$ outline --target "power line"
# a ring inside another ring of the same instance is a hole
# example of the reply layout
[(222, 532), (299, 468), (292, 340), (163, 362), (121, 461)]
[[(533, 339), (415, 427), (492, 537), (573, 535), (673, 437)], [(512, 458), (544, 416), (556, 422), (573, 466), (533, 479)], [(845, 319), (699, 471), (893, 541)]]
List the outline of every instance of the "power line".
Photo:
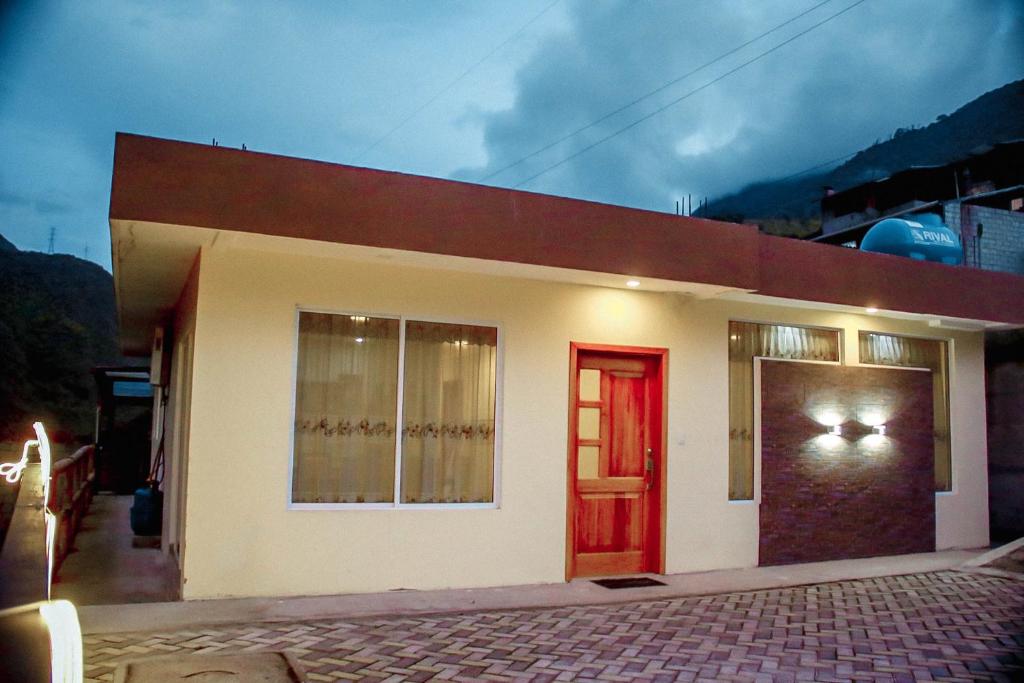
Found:
[(515, 188), (520, 187), (579, 156), (662, 112), (744, 68), (763, 58), (815, 29), (849, 11), (867, 0), (857, 0), (851, 5), (789, 38), (723, 74), (658, 108), (646, 115), (622, 127), (602, 138), (538, 172), (513, 186)]
[(356, 155), (356, 161), (360, 160), (379, 145), (404, 126), (421, 112), (450, 90), (473, 71), (497, 52), (516, 39), (530, 26), (538, 20), (562, 0), (553, 0), (502, 42), (491, 50), (453, 80), (432, 96), (393, 127)]
[(684, 74), (633, 100), (589, 123), (543, 146), (507, 165), (481, 178), (476, 182), (484, 182), (540, 154), (593, 127), (643, 101), (686, 79), (743, 49), (814, 11), (834, 0), (823, 0), (823, 1), (743, 43), (725, 52)]

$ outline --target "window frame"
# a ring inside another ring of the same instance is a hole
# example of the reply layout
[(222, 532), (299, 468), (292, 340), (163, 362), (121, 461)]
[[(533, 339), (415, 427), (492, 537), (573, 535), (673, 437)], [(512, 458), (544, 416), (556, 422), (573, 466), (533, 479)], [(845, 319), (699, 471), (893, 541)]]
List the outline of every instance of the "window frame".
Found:
[[(442, 510), (447, 509), (470, 510), (496, 510), (501, 508), (501, 475), (504, 337), (503, 325), (495, 321), (445, 316), (369, 312), (364, 310), (344, 310), (300, 305), (295, 308), (293, 323), (292, 369), (290, 386), (291, 398), (286, 510), (311, 511), (340, 510), (387, 510), (410, 509)], [(301, 313), (311, 313), (344, 316), (364, 316), (370, 318), (398, 320), (399, 324), (396, 407), (395, 472), (392, 502), (354, 503), (313, 503), (293, 501), (293, 480), (295, 460), (295, 432), (299, 351), (299, 326)], [(402, 432), (404, 401), (405, 352), (406, 323), (410, 321), (457, 325), (468, 325), (490, 327), (496, 330), (494, 433), (494, 447), (492, 469), (492, 501), (471, 503), (402, 503), (401, 498)]]
[(821, 325), (786, 322), (779, 322), (729, 317), (726, 321), (726, 361), (728, 365), (730, 335), (729, 328), (731, 323), (766, 325), (776, 327), (791, 327), (818, 330), (837, 333), (838, 361), (827, 361), (808, 359), (790, 359), (756, 355), (751, 357), (752, 371), (753, 416), (752, 491), (752, 498), (731, 498), (729, 492), (730, 447), (728, 436), (731, 429), (730, 412), (731, 371), (727, 368), (726, 415), (727, 419), (726, 440), (726, 503), (730, 505), (755, 505), (760, 503), (760, 415), (757, 409), (759, 403), (758, 394), (760, 387), (759, 367), (758, 360), (763, 359), (815, 364), (837, 365), (841, 366), (846, 365), (845, 336), (846, 328)]
[(952, 397), (954, 393), (954, 379), (955, 339), (948, 337), (889, 332), (873, 329), (857, 328), (857, 365), (864, 367), (907, 370), (932, 372), (930, 368), (865, 363), (861, 363), (860, 352), (860, 334), (871, 334), (917, 340), (941, 342), (946, 342), (946, 364), (947, 370), (946, 385), (947, 393), (946, 397), (948, 421), (948, 427), (950, 486), (949, 490), (933, 490), (935, 496), (945, 496), (956, 495), (958, 491), (958, 478), (955, 465), (956, 461), (955, 452), (953, 445), (954, 426)]

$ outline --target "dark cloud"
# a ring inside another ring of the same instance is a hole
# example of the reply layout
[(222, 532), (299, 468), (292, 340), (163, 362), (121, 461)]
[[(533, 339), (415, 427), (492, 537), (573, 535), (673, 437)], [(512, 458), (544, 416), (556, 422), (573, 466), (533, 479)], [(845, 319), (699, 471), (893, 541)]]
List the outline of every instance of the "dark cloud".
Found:
[[(928, 0), (894, 3), (869, 1), (630, 130), (523, 186), (528, 189), (670, 211), (681, 194), (713, 195), (736, 190), (751, 181), (782, 176), (871, 144), (900, 126), (921, 125), (1022, 74), (1023, 54), (1022, 8), (1018, 2), (935, 3)], [(572, 6), (572, 31), (551, 39), (518, 71), (514, 106), (484, 118), (487, 165), (458, 171), (457, 177), (476, 181), (558, 138), (817, 4), (814, 0), (799, 2), (580, 2)], [(752, 58), (757, 54), (853, 3), (830, 2), (799, 21), (639, 105), (488, 181), (511, 186)]]
[[(0, 2), (0, 230), (21, 248), (45, 249), (51, 227), (57, 229), (57, 250), (91, 254), (109, 268), (108, 204), (115, 130), (200, 142), (217, 138), (222, 144), (278, 153), (474, 181), (812, 6), (821, 0), (564, 0), (486, 61), (479, 61), (552, 0), (387, 0), (348, 0), (342, 3), (280, 3), (269, 0), (198, 0), (184, 4), (118, 0), (54, 3)], [(1020, 1), (954, 2), (868, 0), (848, 14), (527, 185), (526, 189), (670, 211), (680, 194), (715, 195), (754, 179), (783, 175), (871, 143), (900, 127), (923, 123), (1021, 75), (1024, 41)], [(509, 186), (740, 63), (752, 55), (855, 0), (834, 0), (803, 21), (707, 70), (489, 182)], [(472, 65), (479, 67), (372, 151), (359, 154)]]

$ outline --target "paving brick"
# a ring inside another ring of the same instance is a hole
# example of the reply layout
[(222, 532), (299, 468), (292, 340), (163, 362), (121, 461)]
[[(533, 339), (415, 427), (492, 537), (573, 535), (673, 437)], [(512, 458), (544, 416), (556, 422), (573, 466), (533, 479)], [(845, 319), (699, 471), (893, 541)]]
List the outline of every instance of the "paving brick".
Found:
[(111, 680), (118, 662), (171, 653), (287, 651), (296, 656), (311, 680), (456, 681), (798, 681), (1024, 680), (1024, 582), (959, 572), (940, 572), (784, 589), (614, 605), (532, 610), (508, 610), (441, 616), (246, 624), (85, 637), (86, 681)]

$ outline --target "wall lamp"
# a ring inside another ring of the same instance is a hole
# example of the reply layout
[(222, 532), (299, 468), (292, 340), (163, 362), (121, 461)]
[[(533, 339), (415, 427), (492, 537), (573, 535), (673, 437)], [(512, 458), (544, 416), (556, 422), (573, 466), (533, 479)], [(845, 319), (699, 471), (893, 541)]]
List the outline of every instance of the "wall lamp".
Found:
[(842, 429), (841, 425), (838, 424), (828, 427), (826, 433), (833, 436), (842, 436)]
[(886, 424), (880, 424), (878, 425), (872, 425), (872, 433), (878, 435), (884, 436), (886, 433)]

